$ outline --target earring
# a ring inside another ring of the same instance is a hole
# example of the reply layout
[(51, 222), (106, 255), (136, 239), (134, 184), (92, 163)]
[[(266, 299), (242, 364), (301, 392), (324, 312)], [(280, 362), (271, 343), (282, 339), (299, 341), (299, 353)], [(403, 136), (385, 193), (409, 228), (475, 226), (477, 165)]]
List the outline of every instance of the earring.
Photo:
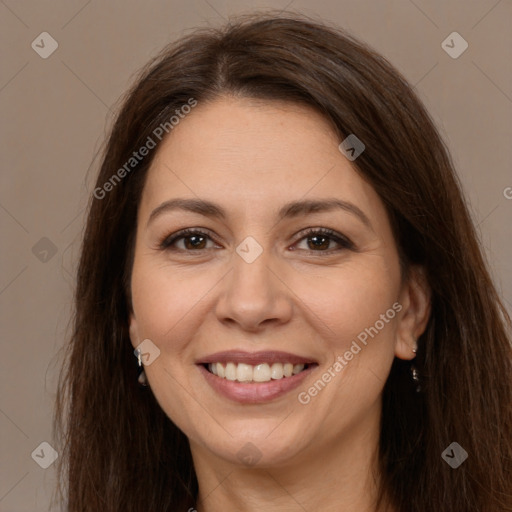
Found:
[(143, 366), (141, 355), (141, 351), (142, 350), (138, 349), (136, 351), (138, 363), (138, 381), (140, 385), (145, 387), (149, 384), (147, 384), (147, 379)]
[(419, 373), (416, 367), (415, 366), (411, 366), (411, 371), (412, 379), (416, 386), (416, 392), (420, 392), (421, 391), (421, 387), (419, 384), (420, 380), (419, 377)]
[[(411, 365), (411, 373), (412, 379), (414, 383), (416, 386), (416, 392), (420, 392), (421, 390), (419, 375), (419, 373), (415, 365)], [(417, 345), (417, 341), (415, 338), (414, 343), (414, 348), (412, 348), (412, 352), (417, 355), (417, 349), (418, 351)]]

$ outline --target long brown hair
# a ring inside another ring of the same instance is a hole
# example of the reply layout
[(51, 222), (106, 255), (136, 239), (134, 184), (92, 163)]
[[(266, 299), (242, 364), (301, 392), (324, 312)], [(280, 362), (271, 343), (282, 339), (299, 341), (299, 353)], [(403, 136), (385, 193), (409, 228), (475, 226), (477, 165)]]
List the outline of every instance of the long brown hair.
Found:
[[(128, 332), (130, 279), (137, 212), (146, 173), (161, 142), (153, 136), (157, 146), (114, 182), (112, 177), (166, 120), (192, 98), (200, 104), (227, 95), (293, 102), (312, 106), (329, 121), (341, 140), (354, 133), (367, 147), (352, 165), (373, 186), (387, 208), (405, 270), (412, 264), (423, 264), (432, 292), (431, 318), (420, 340), (415, 364), (422, 384), (418, 394), (410, 378), (410, 362), (395, 359), (384, 389), (380, 444), (381, 492), (397, 511), (512, 512), (512, 437), (511, 322), (491, 280), (450, 156), (428, 113), (406, 81), (381, 55), (342, 30), (291, 12), (280, 15), (266, 13), (232, 19), (225, 27), (200, 29), (168, 46), (140, 72), (133, 88), (127, 93), (106, 145), (96, 187), (102, 190), (91, 197), (77, 276), (74, 323), (59, 384), (54, 425), (61, 452), (59, 496), (64, 496), (68, 512), (102, 512), (181, 511), (194, 506), (198, 488), (187, 438), (164, 413), (150, 390), (137, 384), (136, 363)], [(440, 455), (454, 441), (468, 453), (467, 461), (453, 470)]]

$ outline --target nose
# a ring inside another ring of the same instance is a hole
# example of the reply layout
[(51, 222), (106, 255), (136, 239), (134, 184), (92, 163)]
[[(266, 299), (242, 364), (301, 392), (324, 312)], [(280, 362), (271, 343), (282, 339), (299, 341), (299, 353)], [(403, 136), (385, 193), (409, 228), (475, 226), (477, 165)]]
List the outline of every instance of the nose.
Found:
[(259, 257), (250, 264), (236, 254), (234, 256), (233, 268), (222, 281), (222, 288), (216, 306), (216, 316), (222, 323), (236, 325), (245, 331), (258, 332), (270, 325), (279, 325), (287, 323), (291, 317), (293, 309), (293, 294), (280, 274), (277, 266), (266, 250)]

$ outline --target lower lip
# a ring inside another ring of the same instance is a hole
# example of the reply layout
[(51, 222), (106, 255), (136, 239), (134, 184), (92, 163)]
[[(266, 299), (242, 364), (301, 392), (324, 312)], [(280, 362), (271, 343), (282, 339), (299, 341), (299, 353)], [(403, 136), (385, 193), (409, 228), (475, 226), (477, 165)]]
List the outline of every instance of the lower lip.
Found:
[(281, 379), (264, 382), (241, 383), (237, 381), (231, 381), (217, 376), (208, 371), (204, 366), (198, 365), (199, 370), (201, 371), (207, 381), (214, 390), (225, 397), (237, 402), (242, 403), (252, 404), (268, 402), (282, 396), (298, 387), (316, 367), (316, 365), (311, 366), (299, 373), (290, 377), (285, 377)]

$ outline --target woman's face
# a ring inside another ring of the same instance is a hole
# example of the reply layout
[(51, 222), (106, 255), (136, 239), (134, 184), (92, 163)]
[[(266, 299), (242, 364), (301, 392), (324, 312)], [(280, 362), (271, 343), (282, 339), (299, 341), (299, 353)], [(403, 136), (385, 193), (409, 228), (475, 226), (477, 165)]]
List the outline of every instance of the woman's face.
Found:
[[(152, 390), (163, 410), (189, 438), (193, 452), (207, 453), (235, 463), (270, 465), (286, 463), (353, 438), (354, 432), (373, 432), (379, 420), (381, 393), (394, 357), (412, 359), (414, 340), (424, 328), (420, 287), (401, 280), (397, 250), (385, 208), (373, 188), (361, 178), (338, 147), (340, 143), (324, 119), (313, 111), (298, 105), (229, 98), (199, 105), (181, 121), (162, 144), (148, 173), (139, 208), (131, 287), (133, 304), (130, 332), (134, 348), (146, 339), (143, 352), (151, 352), (145, 371)], [(180, 236), (184, 229), (194, 231)]]

